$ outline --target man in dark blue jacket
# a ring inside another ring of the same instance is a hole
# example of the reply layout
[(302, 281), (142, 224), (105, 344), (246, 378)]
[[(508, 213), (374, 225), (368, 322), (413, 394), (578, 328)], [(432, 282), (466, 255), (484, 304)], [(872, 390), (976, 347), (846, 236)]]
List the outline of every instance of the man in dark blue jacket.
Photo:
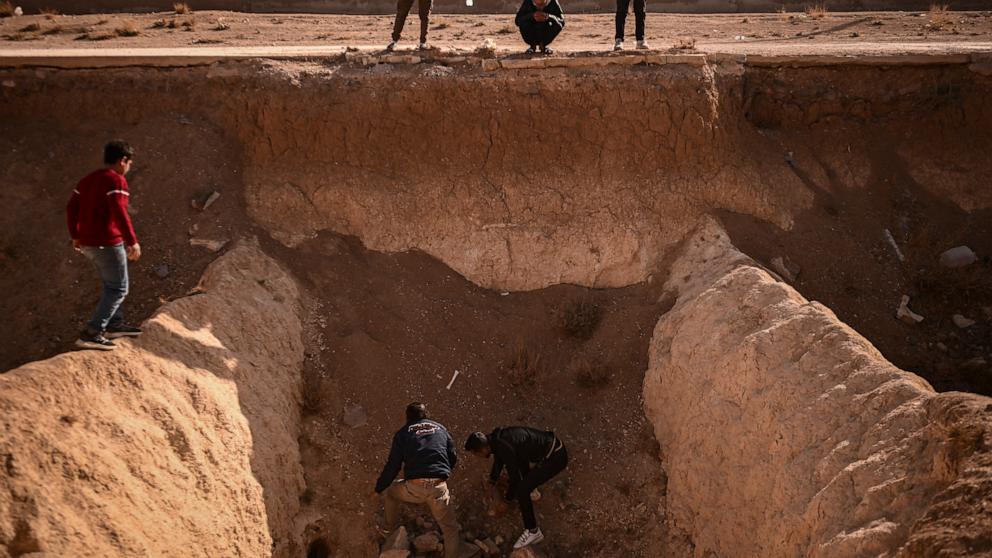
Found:
[(558, 0), (524, 0), (516, 15), (515, 22), (519, 29), (524, 40), (529, 46), (527, 53), (531, 54), (538, 50), (545, 54), (554, 54), (548, 46), (564, 28), (565, 22), (561, 7)]
[(563, 443), (553, 432), (518, 426), (497, 428), (488, 436), (480, 432), (473, 433), (466, 442), (464, 449), (483, 458), (494, 457), (489, 481), (494, 487), (505, 467), (509, 482), (505, 500), (510, 501), (515, 499), (518, 503), (525, 529), (514, 545), (515, 549), (541, 542), (545, 538), (537, 523), (531, 495), (537, 487), (545, 483), (565, 469), (568, 463), (568, 455)]
[[(446, 482), (457, 462), (457, 456), (453, 440), (444, 426), (437, 422), (428, 419), (425, 404), (415, 402), (407, 406), (406, 413), (406, 424), (394, 435), (389, 456), (375, 487), (375, 493), (384, 495), (384, 511), (386, 527), (390, 532), (399, 527), (399, 508), (401, 503), (426, 504), (441, 528), (444, 539), (444, 558), (457, 558), (460, 544), (459, 527)], [(403, 479), (393, 482), (402, 467), (404, 475)]]

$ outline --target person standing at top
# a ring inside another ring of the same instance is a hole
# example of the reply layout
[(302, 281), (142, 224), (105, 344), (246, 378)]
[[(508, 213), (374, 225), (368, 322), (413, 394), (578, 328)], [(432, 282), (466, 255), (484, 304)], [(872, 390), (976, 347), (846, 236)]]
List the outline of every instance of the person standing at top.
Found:
[[(406, 407), (406, 424), (395, 433), (388, 458), (375, 486), (375, 493), (384, 496), (384, 516), (387, 532), (392, 532), (399, 527), (399, 508), (401, 503), (424, 504), (428, 507), (441, 529), (444, 540), (444, 558), (458, 558), (460, 544), (459, 527), (447, 483), (457, 462), (457, 455), (453, 440), (444, 426), (437, 422), (428, 419), (426, 405), (415, 401)], [(401, 481), (393, 482), (402, 468), (404, 477)]]
[[(633, 7), (635, 18), (635, 32), (636, 44), (638, 49), (648, 49), (649, 47), (645, 39), (645, 23), (646, 17), (645, 8), (646, 0), (633, 0)], [(617, 0), (617, 7), (615, 19), (615, 29), (616, 27), (614, 50), (619, 51), (623, 50), (625, 31), (625, 24), (631, 0)]]
[[(392, 34), (391, 41), (386, 48), (387, 51), (393, 51), (400, 39), (402, 31), (404, 27), (406, 19), (412, 7), (414, 0), (397, 0), (397, 11)], [(428, 48), (427, 40), (429, 21), (432, 5), (432, 0), (417, 0), (420, 23), (420, 35), (418, 49), (423, 50)]]
[(141, 329), (124, 323), (122, 304), (129, 291), (128, 260), (137, 261), (142, 253), (128, 211), (130, 192), (125, 175), (130, 171), (133, 161), (134, 151), (126, 141), (114, 140), (104, 147), (104, 167), (84, 177), (74, 189), (67, 205), (67, 224), (73, 247), (84, 254), (94, 264), (102, 283), (102, 295), (94, 313), (75, 343), (77, 347), (85, 349), (113, 350), (116, 346), (112, 339), (120, 337), (135, 337), (141, 335)]
[(539, 51), (547, 55), (553, 54), (553, 50), (548, 47), (563, 29), (565, 25), (563, 13), (558, 0), (523, 0), (515, 18), (515, 22), (519, 29), (524, 42), (529, 45), (526, 53), (531, 54)]
[(563, 443), (553, 432), (518, 426), (497, 428), (489, 435), (479, 432), (470, 434), (464, 449), (482, 458), (494, 457), (489, 480), (494, 489), (503, 469), (506, 469), (509, 482), (505, 500), (518, 502), (525, 529), (514, 545), (515, 549), (541, 542), (545, 538), (538, 525), (533, 507), (532, 494), (537, 487), (545, 483), (565, 469), (568, 463), (568, 455)]

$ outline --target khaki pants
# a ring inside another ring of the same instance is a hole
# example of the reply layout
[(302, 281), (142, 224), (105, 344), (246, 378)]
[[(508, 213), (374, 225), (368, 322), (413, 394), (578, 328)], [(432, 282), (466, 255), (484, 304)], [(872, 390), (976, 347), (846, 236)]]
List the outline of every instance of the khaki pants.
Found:
[(440, 527), (444, 538), (444, 550), (445, 558), (458, 558), (460, 538), (459, 532), (460, 528), (455, 515), (455, 510), (450, 500), (450, 495), (446, 482), (441, 482), (435, 486), (426, 486), (416, 481), (411, 482), (401, 481), (393, 484), (384, 491), (384, 509), (386, 528), (392, 531), (399, 527), (399, 511), (401, 503), (426, 504)]

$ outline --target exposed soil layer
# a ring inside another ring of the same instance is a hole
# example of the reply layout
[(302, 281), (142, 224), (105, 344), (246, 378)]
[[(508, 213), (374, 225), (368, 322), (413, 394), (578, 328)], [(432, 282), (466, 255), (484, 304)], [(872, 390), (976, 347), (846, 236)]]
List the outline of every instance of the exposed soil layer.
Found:
[[(196, 12), (192, 15), (158, 14), (108, 14), (77, 16), (27, 16), (0, 20), (0, 48), (71, 48), (296, 45), (385, 46), (392, 30), (393, 16), (260, 15), (231, 12)], [(897, 12), (852, 13), (829, 13), (821, 17), (809, 17), (800, 13), (693, 16), (652, 14), (648, 16), (646, 37), (656, 49), (667, 50), (677, 43), (693, 42), (698, 50), (711, 51), (804, 53), (828, 43), (834, 47), (853, 47), (869, 53), (875, 46), (896, 43), (939, 52), (943, 45), (986, 43), (992, 38), (992, 12), (901, 13)], [(428, 39), (434, 47), (475, 49), (488, 38), (497, 49), (524, 50), (511, 15), (433, 15)], [(567, 15), (567, 28), (553, 45), (561, 51), (602, 51), (612, 48), (615, 32), (613, 14)], [(401, 48), (413, 48), (419, 26), (415, 11), (408, 19)], [(633, 48), (633, 16), (628, 17), (628, 48)], [(569, 3), (563, 3), (566, 13), (573, 11)], [(137, 34), (117, 32), (133, 28)], [(393, 13), (394, 4), (382, 13)]]

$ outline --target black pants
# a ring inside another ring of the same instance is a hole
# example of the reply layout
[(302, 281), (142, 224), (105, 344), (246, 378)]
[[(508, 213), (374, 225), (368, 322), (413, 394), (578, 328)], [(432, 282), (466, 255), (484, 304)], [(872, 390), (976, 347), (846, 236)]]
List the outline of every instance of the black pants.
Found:
[(530, 494), (534, 489), (548, 481), (566, 468), (568, 461), (567, 450), (563, 447), (524, 474), (523, 478), (516, 487), (516, 498), (523, 518), (524, 528), (533, 530), (538, 527)]
[(553, 21), (542, 22), (530, 21), (520, 26), (521, 35), (526, 44), (533, 46), (542, 45), (547, 46), (554, 40), (561, 31), (562, 27)]
[[(616, 31), (615, 38), (623, 40), (625, 33), (625, 24), (631, 0), (617, 0), (617, 7), (615, 23)], [(645, 8), (646, 0), (633, 0), (635, 19), (635, 34), (636, 40), (643, 40), (645, 32)]]
[[(414, 0), (398, 0), (397, 5), (397, 12), (392, 37), (392, 41), (399, 41), (406, 19), (412, 7)], [(420, 42), (426, 42), (428, 31), (429, 18), (432, 6), (432, 0), (418, 0), (418, 9), (420, 21)]]

